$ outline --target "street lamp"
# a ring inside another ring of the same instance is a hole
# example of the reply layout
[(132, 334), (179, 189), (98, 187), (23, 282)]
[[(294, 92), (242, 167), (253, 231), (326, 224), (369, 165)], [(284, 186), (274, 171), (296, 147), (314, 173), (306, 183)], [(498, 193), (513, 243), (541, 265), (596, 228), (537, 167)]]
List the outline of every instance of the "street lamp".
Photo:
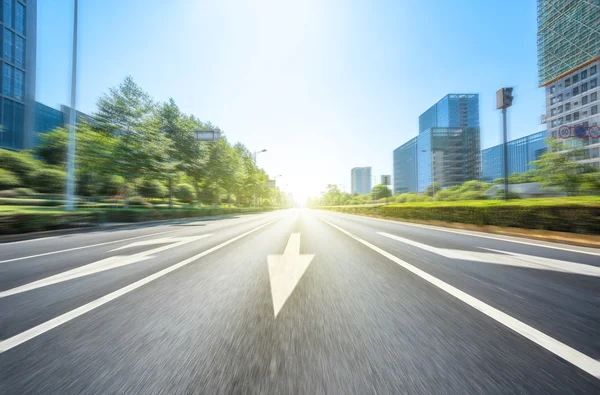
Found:
[[(432, 200), (435, 200), (435, 178), (434, 159), (434, 152), (435, 151), (431, 150), (431, 165), (432, 185)], [(428, 152), (428, 151), (424, 149), (420, 151), (423, 152)]]
[[(256, 156), (261, 153), (263, 153), (267, 151), (266, 149), (261, 149), (263, 150), (255, 151), (253, 154), (253, 160), (255, 167), (256, 165)], [(254, 189), (253, 203), (253, 207), (256, 207), (256, 186)]]
[(66, 183), (65, 210), (72, 211), (75, 207), (74, 201), (75, 185), (75, 139), (76, 117), (76, 98), (77, 54), (77, 39), (78, 17), (78, 0), (74, 0), (74, 18), (73, 33), (72, 56), (71, 85), (71, 104), (69, 120), (69, 132), (67, 158), (67, 178)]

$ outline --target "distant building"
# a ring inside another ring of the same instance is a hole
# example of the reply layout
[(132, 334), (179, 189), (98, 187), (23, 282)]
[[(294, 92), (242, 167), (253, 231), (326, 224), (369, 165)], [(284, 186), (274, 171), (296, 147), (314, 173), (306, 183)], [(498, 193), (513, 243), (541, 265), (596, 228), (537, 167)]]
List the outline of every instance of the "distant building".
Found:
[[(534, 182), (530, 183), (514, 184), (509, 184), (508, 188), (509, 192), (513, 192), (518, 194), (520, 198), (533, 198), (557, 196), (565, 196), (566, 194), (553, 187), (549, 187), (543, 188), (540, 183)], [(499, 195), (504, 193), (504, 184), (499, 184), (493, 186), (484, 192), (487, 198), (493, 199)]]
[(1, 17), (0, 26), (2, 41), (2, 89), (0, 93), (0, 147), (15, 150), (32, 148), (33, 144), (33, 136), (35, 105), (36, 63), (36, 30), (37, 8), (36, 0), (3, 0), (0, 5)]
[[(67, 127), (69, 123), (70, 113), (70, 107), (62, 104), (60, 110), (55, 109), (38, 102), (35, 102), (35, 121), (33, 129), (33, 135), (32, 147), (38, 146), (40, 139), (38, 135), (49, 132), (59, 127)], [(77, 122), (85, 121), (91, 124), (95, 124), (96, 122), (92, 117), (84, 113), (77, 111), (76, 117)]]
[(351, 170), (351, 193), (354, 194), (356, 193), (361, 194), (367, 194), (371, 193), (371, 167), (356, 167)]
[(580, 0), (538, 0), (538, 62), (539, 84), (546, 89), (546, 115), (549, 136), (555, 138), (566, 138), (575, 137), (577, 133), (582, 132), (582, 138), (572, 138), (576, 145), (583, 146), (589, 158), (581, 162), (600, 170), (600, 115), (598, 111), (600, 89), (598, 82), (600, 63), (600, 34), (599, 30), (600, 8), (598, 1)]
[[(408, 192), (423, 192), (427, 186), (435, 182), (444, 188), (471, 180), (479, 178), (480, 170), (479, 96), (475, 94), (448, 94), (422, 114), (419, 118), (419, 135), (398, 148), (394, 152), (394, 187), (395, 193)], [(416, 166), (411, 165), (416, 159)]]
[(397, 194), (409, 192), (416, 192), (418, 183), (417, 158), (418, 158), (417, 141), (417, 137), (415, 137), (410, 140), (393, 151), (393, 169), (394, 181), (393, 190), (394, 194)]
[[(542, 131), (517, 139), (507, 142), (508, 154), (508, 170), (509, 174), (520, 173), (524, 173), (533, 168), (529, 163), (538, 159), (543, 153), (547, 151), (547, 146), (545, 142), (547, 135), (547, 131)], [(482, 164), (481, 181), (492, 181), (498, 178), (504, 178), (503, 143), (495, 146), (482, 150), (481, 157)]]

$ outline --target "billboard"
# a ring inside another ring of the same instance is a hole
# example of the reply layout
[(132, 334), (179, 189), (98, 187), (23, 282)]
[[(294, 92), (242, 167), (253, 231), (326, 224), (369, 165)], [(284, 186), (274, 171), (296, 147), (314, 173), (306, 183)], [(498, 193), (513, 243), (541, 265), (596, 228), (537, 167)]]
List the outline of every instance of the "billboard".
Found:
[(386, 185), (391, 185), (391, 176), (389, 175), (381, 175), (381, 184)]

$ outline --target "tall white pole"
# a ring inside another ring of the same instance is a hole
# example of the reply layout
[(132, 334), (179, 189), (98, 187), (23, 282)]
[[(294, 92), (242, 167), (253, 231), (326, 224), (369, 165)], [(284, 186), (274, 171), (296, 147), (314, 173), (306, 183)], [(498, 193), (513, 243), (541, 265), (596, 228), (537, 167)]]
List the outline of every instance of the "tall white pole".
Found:
[(75, 140), (76, 118), (76, 86), (77, 52), (78, 9), (78, 0), (74, 0), (74, 20), (73, 29), (72, 68), (71, 91), (71, 98), (69, 126), (68, 155), (67, 153), (67, 174), (66, 197), (66, 210), (74, 210), (75, 206), (74, 202), (75, 182)]

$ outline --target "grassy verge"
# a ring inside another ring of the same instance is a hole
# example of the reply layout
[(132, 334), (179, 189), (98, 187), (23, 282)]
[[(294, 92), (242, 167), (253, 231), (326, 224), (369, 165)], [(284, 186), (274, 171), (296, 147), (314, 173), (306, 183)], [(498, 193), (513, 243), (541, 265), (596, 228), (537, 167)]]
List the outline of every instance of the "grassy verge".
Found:
[(272, 210), (271, 208), (244, 208), (222, 207), (203, 207), (199, 208), (165, 209), (132, 208), (126, 209), (118, 208), (80, 209), (70, 212), (64, 211), (61, 207), (43, 206), (0, 206), (0, 235), (13, 234), (80, 227), (92, 226), (108, 222), (118, 222), (131, 223), (148, 221), (190, 218), (197, 218), (209, 216), (245, 213), (260, 212)]
[(502, 201), (486, 201), (482, 200), (453, 202), (427, 202), (395, 204), (380, 206), (340, 206), (318, 207), (327, 210), (355, 214), (380, 216), (390, 218), (418, 221), (441, 221), (451, 223), (462, 223), (482, 226), (486, 225), (587, 234), (600, 234), (600, 197), (596, 196), (583, 197), (547, 198), (514, 200), (506, 202)]

